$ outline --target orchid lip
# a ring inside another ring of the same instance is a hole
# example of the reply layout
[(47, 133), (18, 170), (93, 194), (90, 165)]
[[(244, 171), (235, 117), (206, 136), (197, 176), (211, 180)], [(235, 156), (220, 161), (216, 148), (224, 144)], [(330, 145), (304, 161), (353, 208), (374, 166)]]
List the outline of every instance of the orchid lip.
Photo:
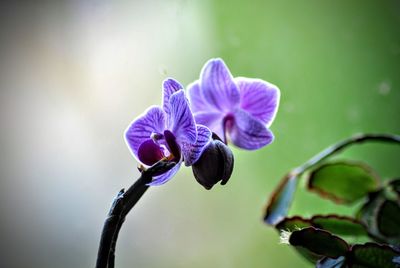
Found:
[(151, 139), (149, 139), (145, 141), (139, 146), (138, 152), (138, 156), (141, 162), (146, 165), (150, 166), (154, 164), (160, 160), (165, 157), (162, 148), (159, 144), (155, 142)]
[(138, 153), (139, 160), (144, 164), (150, 166), (163, 159), (174, 162), (179, 161), (181, 157), (181, 151), (180, 147), (177, 142), (174, 134), (170, 130), (165, 130), (163, 134), (157, 133), (153, 133), (149, 139), (145, 141), (139, 146)]

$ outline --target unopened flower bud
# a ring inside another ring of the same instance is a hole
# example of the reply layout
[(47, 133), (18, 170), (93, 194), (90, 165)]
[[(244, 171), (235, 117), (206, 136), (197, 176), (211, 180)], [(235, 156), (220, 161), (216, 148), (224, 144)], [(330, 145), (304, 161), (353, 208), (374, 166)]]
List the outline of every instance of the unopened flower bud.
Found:
[(198, 161), (193, 164), (192, 167), (193, 173), (197, 181), (204, 187), (208, 190), (212, 188), (215, 184), (221, 181), (221, 185), (226, 184), (230, 177), (232, 173), (234, 164), (234, 159), (233, 154), (229, 147), (219, 140), (213, 140), (207, 145)]

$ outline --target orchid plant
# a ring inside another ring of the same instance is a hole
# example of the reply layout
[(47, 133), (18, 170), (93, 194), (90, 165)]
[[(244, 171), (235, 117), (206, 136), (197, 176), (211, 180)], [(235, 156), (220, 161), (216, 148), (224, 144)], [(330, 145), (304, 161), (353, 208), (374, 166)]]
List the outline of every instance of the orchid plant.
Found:
[[(271, 196), (267, 205), (264, 218), (265, 223), (275, 228), (281, 234), (281, 242), (290, 245), (304, 257), (318, 268), (396, 268), (400, 267), (400, 179), (396, 178), (383, 182), (380, 176), (368, 165), (357, 161), (331, 160), (333, 156), (352, 145), (373, 142), (382, 142), (396, 145), (400, 145), (400, 136), (389, 134), (361, 134), (339, 142), (329, 147), (283, 177), (276, 189)], [(355, 211), (352, 216), (332, 214), (318, 214), (311, 217), (304, 217), (300, 215), (288, 216), (291, 204), (294, 200), (295, 192), (298, 187), (299, 180), (308, 180), (307, 188), (319, 196), (334, 202), (339, 205), (352, 205)]]
[(132, 154), (140, 164), (141, 177), (126, 191), (122, 189), (114, 200), (104, 225), (98, 253), (96, 268), (114, 268), (115, 248), (120, 228), (129, 212), (150, 186), (157, 186), (165, 184), (177, 173), (183, 163), (192, 167), (194, 178), (206, 189), (210, 189), (217, 183), (226, 184), (233, 172), (234, 156), (228, 145), (229, 141), (241, 149), (252, 150), (259, 149), (271, 143), (274, 137), (269, 128), (274, 120), (279, 106), (280, 91), (276, 86), (260, 79), (239, 77), (234, 78), (222, 59), (210, 59), (204, 66), (200, 74), (200, 79), (190, 84), (186, 92), (179, 82), (171, 78), (165, 80), (162, 87), (163, 91), (162, 106), (151, 106), (141, 115), (136, 118), (128, 127), (125, 133), (125, 140)]
[[(273, 142), (274, 136), (270, 128), (275, 118), (279, 106), (280, 94), (278, 87), (268, 82), (256, 78), (234, 77), (222, 59), (210, 59), (201, 70), (199, 79), (190, 84), (186, 89), (177, 81), (171, 78), (165, 80), (162, 85), (162, 106), (151, 106), (129, 125), (125, 133), (125, 140), (131, 152), (139, 163), (140, 178), (126, 190), (122, 189), (115, 198), (103, 227), (96, 268), (113, 268), (117, 238), (126, 216), (149, 187), (162, 185), (169, 181), (179, 170), (183, 163), (192, 169), (194, 177), (205, 189), (210, 189), (219, 182), (223, 185), (227, 183), (232, 174), (234, 166), (234, 156), (228, 144), (232, 144), (244, 150), (257, 150)], [(400, 179), (394, 179), (384, 184), (372, 169), (364, 164), (351, 161), (326, 161), (332, 156), (350, 145), (372, 141), (400, 144), (400, 136), (385, 134), (365, 134), (347, 139), (328, 148), (305, 163), (289, 172), (283, 179), (271, 196), (266, 208), (264, 222), (279, 231), (282, 242), (289, 244), (317, 267), (323, 268), (372, 267), (395, 268), (400, 266)], [(333, 214), (323, 215), (315, 215), (310, 218), (288, 215), (298, 183), (306, 175), (308, 175), (308, 189), (316, 193), (320, 196), (341, 204), (362, 203), (361, 207), (353, 217)], [(357, 241), (369, 241), (363, 244)]]
[[(151, 166), (157, 162), (163, 160), (177, 163), (173, 168), (164, 173), (156, 175), (148, 185), (151, 186), (162, 185), (172, 178), (180, 168), (182, 161), (187, 166), (195, 165), (204, 151), (208, 152), (204, 158), (211, 158), (211, 151), (205, 149), (217, 146), (222, 151), (223, 159), (231, 159), (223, 170), (230, 170), (229, 174), (221, 177), (222, 181), (226, 182), (230, 177), (233, 166), (233, 156), (229, 148), (218, 142), (218, 145), (213, 145), (212, 132), (215, 140), (219, 140), (226, 144), (230, 139), (234, 145), (243, 149), (252, 150), (259, 149), (273, 142), (273, 135), (269, 128), (275, 118), (279, 104), (280, 92), (277, 87), (263, 80), (240, 77), (234, 78), (222, 59), (210, 59), (204, 66), (200, 74), (200, 79), (192, 83), (188, 87), (189, 101), (186, 97), (183, 86), (177, 81), (171, 78), (167, 79), (163, 82), (163, 90), (162, 107), (152, 106), (130, 124), (125, 133), (126, 141), (134, 157), (144, 166)], [(210, 167), (204, 167), (204, 170), (220, 170), (221, 165), (213, 167), (210, 161)], [(196, 169), (194, 173), (199, 182), (208, 179), (200, 179), (201, 173)], [(214, 184), (200, 183), (208, 189)], [(215, 177), (207, 173), (208, 178)]]

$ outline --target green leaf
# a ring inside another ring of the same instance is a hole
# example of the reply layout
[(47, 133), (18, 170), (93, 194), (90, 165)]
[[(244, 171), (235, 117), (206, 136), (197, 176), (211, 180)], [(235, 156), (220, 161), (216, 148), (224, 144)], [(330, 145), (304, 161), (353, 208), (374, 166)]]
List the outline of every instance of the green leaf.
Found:
[(332, 258), (337, 258), (345, 255), (349, 248), (349, 246), (344, 240), (337, 236), (331, 234), (330, 232), (312, 227), (307, 227), (298, 231), (294, 231), (289, 238), (289, 243), (299, 249), (305, 250), (314, 255), (324, 256)]
[(394, 179), (389, 182), (389, 186), (391, 189), (392, 190), (397, 194), (398, 199), (400, 199), (400, 178), (396, 178), (398, 179)]
[(316, 192), (323, 197), (327, 198), (336, 202), (350, 204), (366, 196), (370, 192), (377, 190), (379, 186), (379, 178), (372, 169), (363, 164), (350, 162), (335, 162), (321, 165), (321, 166), (311, 172), (308, 184), (308, 189)]
[(369, 194), (367, 200), (356, 214), (356, 218), (365, 224), (369, 230), (376, 225), (376, 220), (377, 208), (386, 200), (385, 196), (384, 191), (380, 190), (381, 191), (374, 192)]
[(348, 236), (368, 236), (366, 226), (359, 221), (354, 218), (332, 214), (327, 215), (316, 215), (311, 218), (303, 218), (299, 216), (295, 216), (290, 218), (286, 218), (277, 224), (276, 228), (281, 231), (295, 231), (303, 228), (312, 226), (316, 228), (323, 229), (337, 235)]
[(379, 232), (386, 237), (395, 238), (400, 238), (400, 207), (398, 203), (394, 201), (390, 200), (385, 200), (379, 208), (377, 214), (377, 227)]
[(357, 219), (364, 223), (367, 228), (369, 234), (371, 238), (378, 242), (384, 242), (390, 244), (400, 244), (400, 211), (399, 204), (392, 200), (388, 199), (385, 189), (370, 194), (367, 202), (365, 203), (357, 214)]
[(316, 262), (325, 256), (323, 256), (315, 253), (311, 251), (306, 248), (300, 247), (295, 247), (296, 251), (307, 260), (312, 263), (314, 264), (318, 263)]
[(345, 216), (331, 215), (327, 215), (323, 216), (321, 215), (317, 215), (313, 217), (312, 216), (311, 221), (313, 226), (319, 228), (326, 230), (332, 233), (337, 235), (348, 236), (367, 236), (368, 234), (366, 226), (359, 221), (353, 218)]
[(384, 268), (394, 268), (398, 267), (395, 261), (400, 255), (400, 253), (389, 246), (385, 245), (381, 245), (374, 243), (367, 243), (363, 245), (353, 245), (347, 258), (349, 263), (351, 267), (370, 268), (377, 268), (375, 267)]
[(279, 185), (272, 195), (270, 200), (267, 206), (264, 218), (265, 223), (272, 225), (275, 225), (287, 216), (290, 206), (294, 197), (294, 194), (297, 188), (298, 180), (298, 176), (294, 174), (290, 174), (284, 177)]
[(306, 227), (308, 227), (312, 226), (311, 220), (303, 218), (299, 216), (293, 216), (295, 217), (287, 218), (286, 218), (278, 223), (277, 225), (276, 223), (276, 228), (281, 231), (287, 231), (291, 232), (302, 229)]

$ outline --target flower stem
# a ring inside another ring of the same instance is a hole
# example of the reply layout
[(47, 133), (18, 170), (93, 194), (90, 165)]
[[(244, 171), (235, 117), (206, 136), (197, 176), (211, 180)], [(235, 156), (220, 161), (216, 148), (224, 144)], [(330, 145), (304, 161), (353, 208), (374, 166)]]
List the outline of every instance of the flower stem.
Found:
[(344, 150), (352, 145), (359, 144), (366, 142), (378, 142), (400, 144), (400, 136), (391, 134), (359, 134), (339, 142), (327, 148), (316, 155), (303, 164), (293, 169), (283, 177), (271, 196), (268, 202), (265, 212), (264, 221), (268, 224), (275, 225), (280, 221), (287, 216), (296, 191), (298, 182), (304, 173), (316, 166), (328, 158)]
[(300, 166), (294, 169), (292, 172), (300, 175), (312, 167), (318, 164), (327, 158), (333, 155), (338, 153), (347, 147), (356, 144), (373, 141), (379, 142), (392, 143), (400, 143), (400, 136), (392, 134), (359, 134), (351, 137), (347, 139), (341, 141), (327, 148), (316, 155)]
[(96, 268), (113, 268), (114, 266), (116, 242), (117, 242), (119, 232), (127, 215), (143, 195), (149, 187), (147, 184), (151, 182), (154, 175), (163, 173), (171, 169), (176, 163), (173, 162), (159, 161), (148, 169), (141, 172), (141, 175), (135, 183), (129, 187), (127, 191), (121, 190), (114, 199), (103, 226), (98, 252), (96, 264)]

